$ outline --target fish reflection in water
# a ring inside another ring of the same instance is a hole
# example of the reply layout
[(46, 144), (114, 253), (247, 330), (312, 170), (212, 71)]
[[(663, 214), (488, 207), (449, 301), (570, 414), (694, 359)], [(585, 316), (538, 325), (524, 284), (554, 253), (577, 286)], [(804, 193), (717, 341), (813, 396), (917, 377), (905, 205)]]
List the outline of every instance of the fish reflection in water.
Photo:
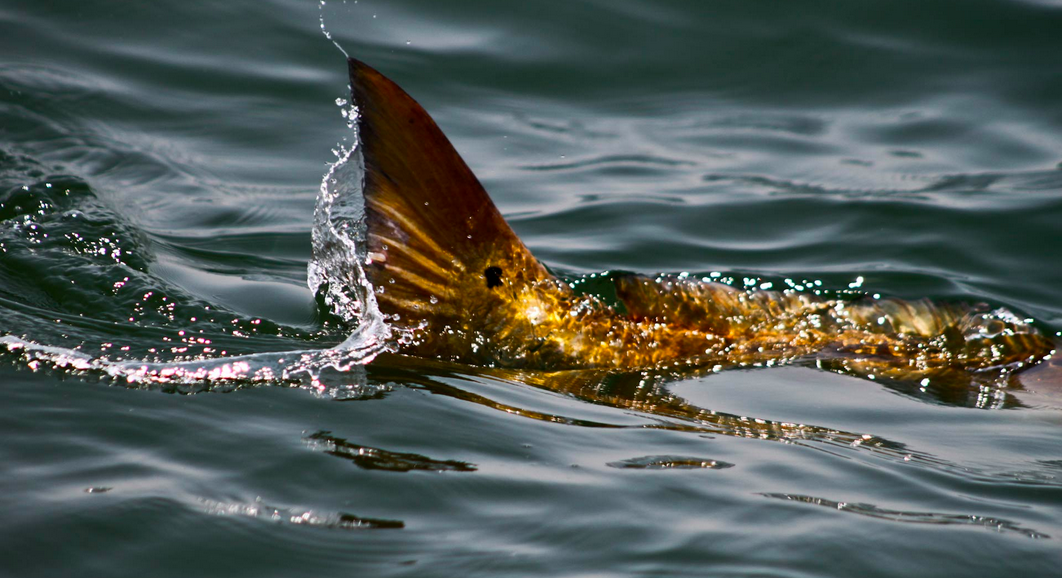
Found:
[[(856, 448), (874, 452), (894, 460), (939, 463), (936, 459), (911, 450), (903, 444), (866, 433), (851, 432), (829, 427), (745, 416), (699, 407), (672, 393), (667, 384), (680, 377), (673, 373), (634, 372), (618, 373), (599, 370), (578, 370), (550, 372), (488, 368), (472, 368), (458, 364), (387, 354), (369, 367), (369, 377), (374, 380), (401, 382), (410, 387), (419, 387), (431, 393), (457, 399), (526, 418), (581, 427), (651, 429), (746, 438), (802, 445), (824, 449)], [(452, 385), (439, 377), (459, 378), (466, 381), (473, 377), (505, 386), (521, 384), (575, 398), (595, 404), (633, 412), (643, 419), (634, 424), (620, 424), (556, 414), (501, 402), (467, 388)], [(689, 372), (683, 372), (682, 377), (691, 378)]]

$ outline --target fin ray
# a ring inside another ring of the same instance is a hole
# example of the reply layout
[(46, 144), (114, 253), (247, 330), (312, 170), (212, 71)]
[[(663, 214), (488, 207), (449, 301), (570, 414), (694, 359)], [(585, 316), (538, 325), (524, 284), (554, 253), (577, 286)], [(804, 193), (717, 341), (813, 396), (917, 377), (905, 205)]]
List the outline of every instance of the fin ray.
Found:
[[(398, 85), (361, 61), (348, 59), (353, 104), (357, 107), (358, 150), (364, 165), (362, 189), (365, 206), (365, 237), (370, 260), (365, 269), (369, 282), (376, 288), (378, 305), (396, 328), (420, 330), (419, 345), (410, 351), (425, 356), (462, 348), (468, 344), (442, 343), (446, 339), (433, 332), (429, 325), (461, 327), (466, 333), (475, 332), (478, 323), (498, 323), (498, 316), (513, 299), (495, 289), (499, 277), (509, 283), (533, 283), (554, 279), (517, 237), (463, 159), (426, 111)], [(493, 280), (485, 276), (487, 271), (501, 271)]]

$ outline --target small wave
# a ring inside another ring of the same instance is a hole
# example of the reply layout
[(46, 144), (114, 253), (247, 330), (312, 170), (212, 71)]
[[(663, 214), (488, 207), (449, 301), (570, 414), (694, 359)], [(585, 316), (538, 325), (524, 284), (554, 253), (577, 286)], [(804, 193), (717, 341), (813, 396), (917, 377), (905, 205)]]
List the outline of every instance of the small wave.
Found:
[(740, 131), (778, 133), (805, 136), (818, 136), (826, 133), (829, 123), (823, 118), (809, 114), (798, 114), (777, 112), (765, 114), (761, 111), (757, 113), (741, 112), (722, 116), (708, 120), (698, 120), (680, 129), (683, 133), (694, 133), (718, 130), (724, 130), (731, 134)]
[[(1012, 172), (924, 175), (901, 175), (901, 180), (891, 179), (889, 187), (856, 187), (806, 180), (783, 179), (757, 174), (739, 174), (709, 173), (702, 176), (702, 183), (721, 184), (740, 191), (742, 195), (758, 193), (770, 196), (841, 198), (848, 200), (860, 199), (877, 202), (892, 199), (902, 199), (906, 201), (970, 208), (1013, 208), (1016, 202), (1025, 205), (1057, 202), (1057, 193), (1062, 182), (1062, 174), (1058, 171), (1018, 171)], [(911, 156), (909, 151), (893, 151), (897, 156)], [(849, 159), (846, 164), (857, 164), (862, 161)], [(1040, 195), (1021, 194), (1028, 192), (1044, 193)], [(1019, 190), (1019, 194), (1007, 193)]]
[(1009, 520), (973, 514), (949, 514), (934, 512), (924, 512), (883, 509), (872, 504), (840, 502), (813, 496), (779, 493), (761, 493), (765, 497), (805, 503), (840, 511), (890, 521), (915, 524), (959, 525), (982, 526), (987, 529), (1003, 532), (1016, 532), (1035, 539), (1049, 539), (1049, 535), (1023, 527)]
[(260, 498), (251, 503), (224, 502), (201, 498), (199, 501), (203, 510), (208, 514), (220, 516), (242, 516), (276, 523), (311, 526), (330, 529), (350, 530), (371, 529), (403, 529), (405, 525), (403, 521), (362, 517), (343, 512), (325, 512), (309, 509), (277, 507), (262, 502)]
[(403, 473), (413, 471), (452, 472), (473, 472), (477, 470), (476, 464), (454, 460), (437, 460), (420, 454), (396, 452), (356, 444), (325, 431), (319, 431), (306, 437), (305, 441), (311, 448), (351, 462), (362, 469), (379, 470)]
[(689, 161), (645, 155), (607, 155), (603, 156), (571, 161), (570, 162), (523, 166), (524, 170), (535, 171), (570, 171), (608, 167), (613, 168), (617, 167), (632, 169), (683, 167), (693, 167), (695, 163)]
[(606, 466), (622, 469), (647, 469), (651, 470), (666, 469), (680, 469), (684, 470), (697, 469), (711, 469), (716, 470), (732, 468), (735, 464), (722, 461), (704, 458), (666, 455), (667, 456), (647, 456), (607, 463)]

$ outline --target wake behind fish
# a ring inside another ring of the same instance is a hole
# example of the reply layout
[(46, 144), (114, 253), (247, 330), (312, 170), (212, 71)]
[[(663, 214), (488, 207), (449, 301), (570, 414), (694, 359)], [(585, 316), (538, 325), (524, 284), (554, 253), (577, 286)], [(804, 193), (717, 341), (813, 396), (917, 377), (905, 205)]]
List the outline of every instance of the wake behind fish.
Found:
[(274, 384), (302, 387), (335, 397), (360, 396), (369, 385), (364, 367), (383, 349), (366, 345), (356, 331), (349, 340), (338, 346), (326, 349), (260, 353), (211, 359), (167, 363), (111, 360), (105, 357), (94, 357), (78, 350), (44, 344), (8, 335), (0, 337), (0, 345), (10, 354), (19, 358), (20, 364), (34, 371), (53, 370), (68, 374), (96, 375), (133, 387), (166, 389), (183, 393), (196, 393), (204, 391), (226, 391), (255, 385)]
[[(264, 384), (285, 384), (309, 389), (336, 397), (359, 395), (369, 386), (364, 367), (381, 353), (394, 350), (391, 331), (376, 305), (374, 291), (361, 265), (364, 258), (364, 203), (361, 197), (363, 168), (355, 137), (353, 146), (338, 145), (336, 162), (331, 163), (322, 180), (316, 206), (313, 231), (313, 257), (308, 266), (308, 285), (347, 326), (355, 328), (342, 343), (329, 348), (268, 352), (184, 361), (154, 362), (131, 360), (112, 360), (105, 356), (94, 356), (74, 348), (51, 345), (15, 335), (0, 336), (0, 346), (17, 359), (17, 363), (35, 371), (48, 369), (69, 374), (93, 374), (135, 387), (171, 389), (185, 393), (225, 390)], [(357, 107), (342, 110), (350, 128), (355, 128)]]
[(49, 345), (10, 335), (0, 336), (0, 346), (21, 365), (33, 371), (53, 370), (65, 374), (94, 375), (133, 387), (152, 389), (158, 388), (183, 393), (196, 393), (206, 391), (227, 391), (251, 386), (271, 384), (305, 388), (337, 398), (358, 397), (371, 388), (364, 366), (389, 347), (369, 326), (354, 331), (345, 342), (330, 348), (270, 352), (177, 362), (148, 362), (132, 360), (111, 360), (104, 356), (93, 356), (71, 348)]

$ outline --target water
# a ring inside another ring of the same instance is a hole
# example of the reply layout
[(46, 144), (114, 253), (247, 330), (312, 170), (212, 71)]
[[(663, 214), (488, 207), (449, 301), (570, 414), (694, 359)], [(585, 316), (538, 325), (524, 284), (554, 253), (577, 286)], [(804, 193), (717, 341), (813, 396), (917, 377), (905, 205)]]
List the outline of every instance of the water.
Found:
[[(354, 143), (335, 99), (347, 97), (344, 57), (321, 33), (320, 18), (343, 49), (392, 76), (433, 113), (530, 249), (556, 272), (594, 287), (605, 271), (717, 273), (739, 285), (820, 283), (829, 290), (1005, 305), (1051, 335), (1062, 331), (1062, 76), (1062, 4), (1044, 1), (815, 3), (557, 2), (522, 4), (332, 0), (216, 3), (14, 2), (0, 8), (0, 387), (3, 528), (0, 532), (0, 574), (16, 576), (361, 575), (406, 576), (975, 575), (1055, 574), (1062, 559), (1062, 394), (1046, 386), (1035, 391), (963, 390), (876, 383), (798, 365), (685, 377), (553, 375), (485, 370), (350, 348), (350, 329), (307, 285), (319, 189), (337, 150)], [(159, 372), (175, 366), (191, 372), (162, 379)]]

